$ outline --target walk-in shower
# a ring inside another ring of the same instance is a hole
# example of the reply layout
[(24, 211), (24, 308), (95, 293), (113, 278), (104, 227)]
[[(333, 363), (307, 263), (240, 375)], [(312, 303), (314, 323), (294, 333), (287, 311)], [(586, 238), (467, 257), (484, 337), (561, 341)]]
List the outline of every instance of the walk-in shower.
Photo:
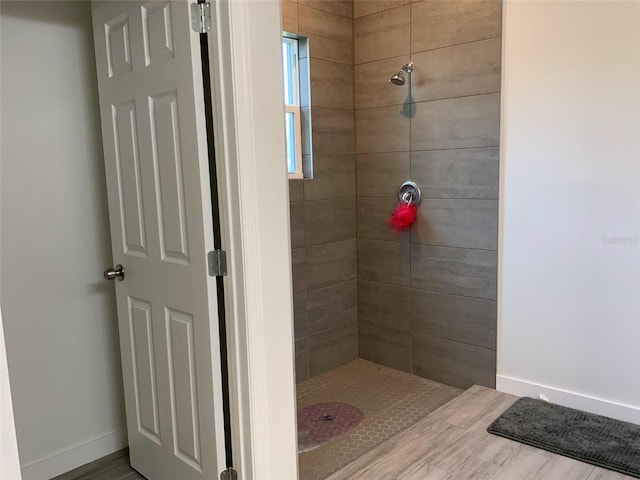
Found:
[(401, 70), (399, 71), (390, 78), (390, 82), (398, 86), (403, 86), (405, 83), (405, 74), (411, 74), (414, 66), (413, 62), (410, 62), (402, 66)]
[(310, 121), (301, 125), (303, 165), (314, 173), (289, 181), (292, 279), (298, 419), (299, 480), (353, 479), (349, 465), (383, 442), (410, 427), (473, 384), (495, 387), (497, 241), (502, 1), (454, 2), (447, 0), (388, 2), (383, 0), (296, 2), (282, 0), (284, 37), (308, 38), (307, 46), (299, 50), (301, 96), (300, 117)]

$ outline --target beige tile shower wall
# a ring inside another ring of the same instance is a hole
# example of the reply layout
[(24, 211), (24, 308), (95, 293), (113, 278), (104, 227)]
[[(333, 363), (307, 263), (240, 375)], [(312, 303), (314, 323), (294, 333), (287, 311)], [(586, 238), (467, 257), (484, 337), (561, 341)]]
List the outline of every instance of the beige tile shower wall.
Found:
[(311, 99), (303, 98), (303, 113), (311, 113), (312, 131), (313, 179), (290, 180), (291, 233), (293, 266), (296, 376), (298, 382), (317, 375), (356, 358), (358, 354), (358, 339), (356, 235), (356, 200), (353, 40), (353, 2), (349, 0), (282, 0), (283, 28), (285, 32), (303, 35), (309, 38), (309, 57), (301, 62), (309, 62)]
[[(354, 61), (357, 179), (357, 213), (359, 356), (461, 388), (476, 383), (493, 387), (495, 382), (498, 163), (501, 47), (501, 0), (422, 0), (354, 0)], [(385, 222), (397, 202), (395, 196), (398, 185), (408, 178), (421, 184), (424, 197), (414, 231), (397, 236), (391, 233)], [(416, 64), (412, 79), (402, 87), (392, 86), (388, 78), (410, 59)]]

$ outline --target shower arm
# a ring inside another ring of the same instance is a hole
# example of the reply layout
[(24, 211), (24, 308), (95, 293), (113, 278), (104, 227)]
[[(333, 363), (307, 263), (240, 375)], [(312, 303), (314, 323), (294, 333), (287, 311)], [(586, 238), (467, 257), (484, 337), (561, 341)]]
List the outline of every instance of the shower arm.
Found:
[(412, 61), (410, 61), (402, 67), (402, 70), (407, 73), (410, 74), (412, 73), (414, 66), (414, 65)]

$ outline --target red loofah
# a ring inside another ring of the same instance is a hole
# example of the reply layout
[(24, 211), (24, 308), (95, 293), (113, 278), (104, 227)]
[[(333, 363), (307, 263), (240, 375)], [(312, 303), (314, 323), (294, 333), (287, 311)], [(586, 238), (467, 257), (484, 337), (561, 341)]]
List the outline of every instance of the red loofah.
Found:
[(399, 234), (411, 228), (412, 224), (415, 222), (417, 215), (417, 205), (411, 204), (401, 201), (400, 201), (396, 209), (388, 220), (387, 222), (391, 227), (394, 233)]

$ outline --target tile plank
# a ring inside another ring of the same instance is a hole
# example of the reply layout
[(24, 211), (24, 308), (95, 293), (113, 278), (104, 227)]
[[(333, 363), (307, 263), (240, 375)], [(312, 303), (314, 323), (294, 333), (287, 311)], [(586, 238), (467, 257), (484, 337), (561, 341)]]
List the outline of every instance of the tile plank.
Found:
[(417, 220), (411, 231), (411, 243), (492, 250), (497, 250), (498, 238), (498, 200), (468, 199), (424, 199), (419, 206)]
[(411, 152), (411, 173), (413, 178), (421, 187), (423, 198), (461, 198), (498, 199), (499, 167), (499, 150), (496, 146), (487, 148)]
[(356, 150), (357, 154), (370, 153), (401, 152), (408, 152), (410, 148), (410, 129), (411, 105), (406, 105), (376, 108), (356, 111), (356, 128), (358, 133), (356, 139)]
[(282, 27), (285, 32), (292, 33), (294, 34), (298, 32), (298, 6), (297, 2), (292, 1), (288, 0), (281, 0)]
[(410, 332), (384, 326), (372, 324), (360, 321), (359, 326), (359, 352), (361, 358), (395, 369), (411, 373), (411, 349)]
[[(347, 65), (331, 61), (315, 58), (311, 58), (310, 65), (310, 80), (311, 106), (338, 109), (353, 110), (354, 106), (354, 71), (352, 65)], [(301, 101), (304, 105), (306, 99), (303, 97)]]
[(305, 246), (304, 235), (305, 206), (303, 202), (292, 202), (290, 205), (290, 226), (291, 248), (300, 248)]
[(399, 7), (355, 19), (354, 24), (354, 42), (355, 46), (354, 61), (355, 65), (378, 60), (408, 54), (410, 50), (410, 20), (411, 10), (410, 5), (399, 6)]
[(299, 2), (298, 6), (299, 24), (299, 33), (310, 38), (309, 54), (311, 58), (318, 58), (337, 62), (349, 65), (353, 64), (353, 21), (349, 18), (312, 8)]
[(350, 0), (298, 0), (299, 4), (303, 5), (337, 15), (343, 16), (349, 18), (353, 18), (353, 2)]
[(366, 154), (359, 154), (356, 159), (357, 173), (357, 192), (359, 197), (384, 197), (397, 199), (397, 192), (400, 185), (411, 177), (410, 161), (410, 156), (409, 152), (388, 152), (390, 153)]
[(397, 233), (393, 231), (387, 222), (396, 208), (398, 203), (397, 198), (359, 197), (357, 203), (357, 238), (365, 240), (376, 240), (394, 242), (409, 243), (411, 238), (411, 231)]
[(295, 342), (295, 365), (296, 383), (299, 383), (308, 379), (310, 374), (308, 373), (309, 367), (309, 354), (307, 338), (303, 338)]
[(446, 0), (440, 1), (424, 0), (412, 4), (411, 52), (418, 52), (500, 36), (502, 28), (502, 2), (498, 0)]
[(401, 286), (409, 286), (411, 281), (411, 246), (405, 243), (376, 241), (362, 239), (358, 241), (358, 280), (365, 280), (374, 281)]
[(291, 250), (292, 256), (292, 272), (293, 294), (294, 294), (306, 291), (306, 266), (307, 248), (296, 248)]
[(306, 201), (327, 199), (355, 197), (356, 193), (356, 159), (354, 155), (348, 154), (336, 154), (332, 155), (318, 154), (313, 154), (313, 178), (304, 181), (305, 186), (304, 191), (304, 197)]
[(293, 179), (295, 180), (290, 179), (288, 182), (289, 188), (289, 202), (300, 202), (304, 200), (304, 188), (303, 181), (299, 179)]
[(632, 477), (629, 476), (594, 466), (588, 477), (585, 478), (585, 480), (628, 480)]
[(496, 349), (496, 330), (497, 306), (495, 301), (465, 297), (413, 289), (411, 293), (411, 330), (419, 333), (492, 349)]
[(306, 304), (307, 314), (307, 327), (310, 335), (316, 334), (339, 326), (346, 323), (357, 323), (357, 282), (354, 280), (349, 282), (335, 285), (312, 291), (308, 291)]
[(312, 121), (312, 146), (313, 154), (353, 154), (355, 146), (354, 112), (351, 110), (346, 110), (312, 107), (311, 111)]
[(411, 150), (439, 150), (465, 148), (490, 147), (499, 147), (500, 105), (500, 94), (487, 94), (417, 103), (411, 105)]
[(410, 100), (408, 96), (409, 92), (408, 88), (393, 85), (390, 81), (390, 77), (401, 69), (402, 66), (408, 63), (411, 59), (408, 54), (381, 60), (379, 60), (354, 66), (355, 96), (355, 106), (356, 110), (395, 105), (401, 105)]
[(306, 292), (293, 293), (294, 328), (294, 335), (296, 341), (307, 336), (308, 335), (307, 328), (307, 296)]
[(129, 458), (128, 447), (84, 465), (58, 476), (53, 478), (52, 480), (79, 480), (87, 478), (93, 475), (99, 474), (103, 472), (109, 471), (114, 468), (123, 468), (128, 469), (128, 473), (137, 473), (129, 465)]
[[(356, 279), (357, 272), (356, 255), (356, 239), (345, 241), (313, 246), (306, 248), (307, 255), (305, 264), (304, 277), (306, 289), (313, 290), (345, 282)], [(294, 276), (294, 287), (296, 285)]]
[(410, 3), (410, 0), (354, 0), (353, 4), (354, 18), (358, 18), (364, 16), (390, 9)]
[(357, 358), (358, 356), (358, 344), (357, 319), (353, 318), (350, 322), (336, 328), (314, 335), (308, 336), (309, 366), (309, 377), (311, 378), (328, 371)]
[(495, 386), (496, 359), (494, 350), (415, 333), (411, 335), (412, 343), (412, 372), (417, 375), (460, 388), (467, 388), (475, 383), (491, 387)]
[(376, 324), (408, 331), (411, 329), (411, 290), (406, 287), (402, 287), (379, 283), (358, 280), (358, 312), (360, 320), (369, 323)]
[(414, 69), (412, 76), (412, 95), (415, 102), (423, 102), (432, 100), (500, 92), (501, 82), (501, 59), (502, 45), (501, 38), (495, 38), (446, 48), (418, 53), (413, 55)]
[(304, 217), (304, 235), (306, 246), (312, 246), (334, 242), (338, 242), (356, 238), (356, 198), (344, 198), (342, 199), (332, 199), (312, 201), (305, 202)]
[(497, 252), (493, 251), (412, 244), (411, 249), (411, 287), (419, 289), (492, 300), (496, 300), (497, 294)]

